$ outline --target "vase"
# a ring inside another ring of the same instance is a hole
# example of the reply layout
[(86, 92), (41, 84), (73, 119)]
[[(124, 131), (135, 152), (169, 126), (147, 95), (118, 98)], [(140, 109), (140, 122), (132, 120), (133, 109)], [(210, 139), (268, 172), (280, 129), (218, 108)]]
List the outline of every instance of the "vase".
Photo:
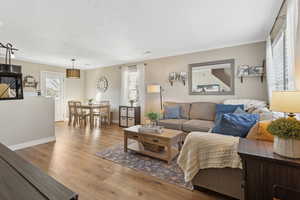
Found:
[(284, 138), (276, 136), (274, 136), (274, 140), (273, 149), (275, 153), (288, 158), (300, 158), (300, 140), (292, 138)]
[(152, 127), (156, 127), (157, 125), (157, 121), (155, 120), (151, 120), (150, 125)]

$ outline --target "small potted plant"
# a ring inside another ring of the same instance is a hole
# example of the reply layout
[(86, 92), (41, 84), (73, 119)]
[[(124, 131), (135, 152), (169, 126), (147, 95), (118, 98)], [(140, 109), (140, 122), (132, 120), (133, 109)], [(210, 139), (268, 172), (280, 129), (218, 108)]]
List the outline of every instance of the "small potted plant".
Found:
[(159, 121), (160, 115), (161, 114), (154, 112), (150, 112), (145, 115), (149, 118), (149, 119), (151, 122), (151, 126), (156, 126), (157, 124), (158, 119)]
[(93, 104), (93, 98), (89, 98), (91, 99), (88, 99), (88, 104), (91, 105)]
[(299, 122), (296, 118), (292, 118), (290, 117), (288, 118), (282, 118), (275, 120), (271, 122), (267, 129), (273, 136), (274, 134), (274, 152), (285, 157), (292, 158), (300, 158), (300, 120)]

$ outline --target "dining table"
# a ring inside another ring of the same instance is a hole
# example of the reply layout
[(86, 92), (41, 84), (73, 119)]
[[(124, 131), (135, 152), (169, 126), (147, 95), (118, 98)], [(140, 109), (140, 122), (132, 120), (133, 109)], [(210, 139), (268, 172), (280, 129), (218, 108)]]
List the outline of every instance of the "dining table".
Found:
[(93, 129), (94, 127), (94, 118), (93, 111), (95, 110), (99, 110), (105, 108), (106, 108), (108, 113), (107, 112), (108, 118), (108, 125), (112, 124), (111, 123), (111, 116), (110, 105), (108, 104), (82, 104), (81, 107), (82, 109), (87, 110), (89, 111), (90, 123), (90, 128)]

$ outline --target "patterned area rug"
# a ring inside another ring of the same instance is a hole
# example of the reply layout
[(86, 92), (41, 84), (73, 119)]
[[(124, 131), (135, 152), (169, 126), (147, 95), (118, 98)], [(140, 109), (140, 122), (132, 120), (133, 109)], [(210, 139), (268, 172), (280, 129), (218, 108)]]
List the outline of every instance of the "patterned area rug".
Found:
[(169, 183), (178, 185), (187, 189), (192, 190), (192, 184), (188, 183), (185, 183), (184, 179), (184, 175), (182, 171), (176, 162), (176, 158), (172, 161), (170, 165), (169, 165), (164, 161), (159, 160), (139, 154), (129, 150), (126, 154), (123, 149), (123, 145), (119, 143), (119, 145), (114, 146), (96, 154), (100, 157), (114, 162), (126, 167), (141, 171), (147, 174), (158, 178)]

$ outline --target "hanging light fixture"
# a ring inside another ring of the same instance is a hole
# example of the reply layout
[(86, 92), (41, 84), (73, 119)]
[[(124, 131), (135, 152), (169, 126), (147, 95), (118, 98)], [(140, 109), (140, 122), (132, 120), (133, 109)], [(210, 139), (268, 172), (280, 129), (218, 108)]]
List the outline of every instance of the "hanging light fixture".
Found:
[(76, 69), (74, 68), (75, 62), (77, 60), (73, 59), (71, 60), (72, 62), (72, 68), (70, 68), (66, 69), (66, 77), (69, 78), (76, 79), (80, 79), (80, 69)]

